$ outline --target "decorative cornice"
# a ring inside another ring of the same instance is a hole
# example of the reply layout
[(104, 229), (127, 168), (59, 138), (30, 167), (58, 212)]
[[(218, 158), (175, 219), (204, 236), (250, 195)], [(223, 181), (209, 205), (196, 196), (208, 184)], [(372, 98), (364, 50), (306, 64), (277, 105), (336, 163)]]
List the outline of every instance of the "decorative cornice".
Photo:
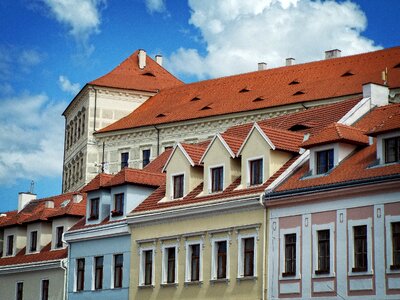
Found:
[(102, 225), (84, 228), (72, 231), (69, 231), (64, 234), (64, 240), (68, 243), (83, 241), (87, 240), (108, 238), (117, 236), (130, 235), (129, 227), (127, 225), (125, 221), (124, 222), (120, 222)]
[(30, 263), (18, 264), (2, 266), (0, 268), (0, 273), (1, 275), (8, 274), (12, 274), (14, 273), (38, 271), (51, 269), (55, 269), (60, 268), (61, 271), (62, 267), (61, 269), (61, 263), (63, 259), (56, 259), (58, 260), (44, 261)]

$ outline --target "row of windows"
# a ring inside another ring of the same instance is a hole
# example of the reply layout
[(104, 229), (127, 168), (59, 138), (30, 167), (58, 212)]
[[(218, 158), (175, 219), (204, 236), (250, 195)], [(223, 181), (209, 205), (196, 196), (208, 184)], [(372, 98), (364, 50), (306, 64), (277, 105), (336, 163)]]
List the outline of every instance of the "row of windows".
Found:
[(80, 160), (76, 160), (76, 162), (72, 164), (73, 165), (69, 168), (65, 168), (64, 179), (64, 189), (67, 190), (82, 179), (84, 174), (84, 161), (83, 156)]
[[(255, 236), (247, 236), (239, 239), (238, 262), (238, 278), (249, 277), (253, 277), (257, 276), (256, 271), (256, 259)], [(229, 239), (217, 239), (212, 242), (211, 280), (224, 280), (229, 279)], [(203, 264), (203, 243), (200, 241), (187, 242), (186, 250), (185, 282), (203, 282), (202, 268)], [(178, 284), (177, 274), (178, 270), (178, 249), (177, 245), (169, 245), (162, 248), (162, 263), (161, 268), (162, 280), (161, 284)], [(155, 250), (153, 246), (148, 248), (141, 248), (140, 257), (139, 286), (154, 286), (154, 274), (156, 265), (154, 260)]]
[[(104, 265), (104, 256), (98, 256), (94, 258), (94, 266), (92, 276), (92, 289), (99, 290), (103, 289), (104, 279), (103, 273)], [(122, 288), (123, 272), (123, 254), (117, 254), (113, 256), (113, 273), (111, 287), (114, 288)], [(85, 290), (85, 258), (80, 258), (76, 260), (76, 274), (75, 291), (79, 292)]]
[[(40, 295), (39, 299), (42, 300), (48, 300), (49, 298), (49, 280), (47, 279), (42, 279), (40, 285)], [(18, 300), (23, 300), (24, 298), (24, 282), (17, 282), (16, 286), (16, 290), (15, 299)], [(26, 298), (28, 298), (32, 297), (32, 295), (30, 295)]]
[[(151, 154), (150, 149), (143, 149), (142, 152), (142, 168), (143, 168), (150, 163), (150, 156)], [(129, 167), (129, 152), (123, 152), (119, 155), (121, 155), (120, 160), (120, 165), (121, 169), (126, 168), (124, 167)]]
[[(110, 213), (112, 217), (122, 216), (124, 213), (124, 193), (117, 193), (119, 194), (114, 194), (113, 204), (112, 208), (113, 208)], [(89, 220), (98, 220), (100, 216), (100, 198), (92, 198), (94, 199), (90, 199), (89, 210)]]
[(86, 127), (85, 126), (86, 118), (85, 109), (83, 108), (73, 120), (69, 122), (71, 123), (67, 126), (66, 131), (66, 149), (68, 149), (85, 134)]

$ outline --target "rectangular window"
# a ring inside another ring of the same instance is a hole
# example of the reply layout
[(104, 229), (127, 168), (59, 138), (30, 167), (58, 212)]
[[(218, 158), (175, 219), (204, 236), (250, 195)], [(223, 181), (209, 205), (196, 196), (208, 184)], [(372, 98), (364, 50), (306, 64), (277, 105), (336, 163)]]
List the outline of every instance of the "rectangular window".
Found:
[(129, 163), (129, 152), (125, 152), (121, 153), (121, 169), (126, 168), (124, 167), (128, 167)]
[(79, 291), (83, 291), (84, 289), (84, 282), (85, 264), (85, 259), (83, 258), (79, 259), (77, 259), (76, 264), (77, 271), (76, 272), (76, 290)]
[(385, 146), (385, 163), (387, 163), (400, 162), (400, 137), (392, 137), (394, 138), (389, 138), (384, 140)]
[(153, 250), (147, 250), (143, 252), (144, 256), (144, 285), (150, 285), (152, 284), (152, 280), (153, 258)]
[(330, 231), (329, 229), (327, 230), (323, 230), (317, 231), (318, 245), (318, 267), (316, 271), (314, 272), (317, 274), (329, 274), (330, 272)]
[(200, 244), (193, 244), (189, 246), (190, 254), (190, 281), (199, 281), (200, 279)]
[(281, 275), (286, 276), (295, 276), (296, 274), (296, 234), (287, 234), (284, 236), (285, 248), (285, 272)]
[(6, 255), (9, 256), (13, 255), (14, 238), (14, 236), (12, 235), (8, 236), (7, 237), (7, 244)]
[(362, 225), (360, 226), (354, 226), (353, 228), (354, 240), (354, 266), (352, 270), (354, 272), (363, 272), (367, 271), (368, 266), (368, 262), (367, 239), (367, 225)]
[(142, 164), (143, 169), (146, 165), (150, 163), (150, 149), (146, 149), (142, 151), (142, 159), (143, 157)]
[(41, 300), (48, 300), (49, 298), (49, 280), (47, 279), (43, 280), (42, 279), (41, 292)]
[(16, 291), (16, 300), (23, 300), (23, 282), (17, 282)]
[(254, 238), (244, 238), (243, 240), (244, 256), (243, 254), (244, 259), (243, 264), (243, 271), (244, 276), (254, 276)]
[(254, 160), (250, 161), (250, 185), (252, 186), (261, 184), (263, 181), (263, 159), (256, 159), (258, 160)]
[(169, 283), (175, 283), (175, 277), (176, 259), (175, 255), (176, 253), (176, 249), (175, 247), (171, 247), (165, 249), (167, 257), (166, 256), (167, 262), (167, 275), (166, 282)]
[(119, 216), (123, 215), (124, 211), (124, 193), (114, 194), (114, 209), (112, 212), (112, 216)]
[(30, 252), (36, 252), (37, 250), (37, 231), (32, 231), (30, 234)]
[(226, 278), (227, 272), (226, 274), (227, 260), (227, 241), (218, 241), (220, 242), (216, 242), (217, 255), (216, 259), (217, 267), (216, 273), (217, 277), (217, 279), (222, 279)]
[(60, 226), (56, 228), (56, 248), (60, 248), (63, 247), (62, 236), (64, 231), (64, 227), (62, 226)]
[(392, 256), (393, 256), (392, 260), (392, 265), (390, 266), (391, 270), (396, 270), (400, 269), (400, 222), (393, 222), (395, 223), (391, 223), (392, 231)]
[(90, 200), (90, 215), (89, 220), (95, 220), (99, 219), (99, 204), (100, 200), (99, 198), (95, 198)]
[(173, 176), (173, 199), (181, 198), (183, 197), (184, 189), (184, 175), (175, 175), (177, 176)]
[(316, 152), (317, 162), (317, 174), (322, 174), (326, 173), (333, 168), (334, 154), (334, 153), (333, 149), (328, 149), (330, 150), (327, 150)]
[(211, 171), (211, 192), (219, 192), (223, 190), (223, 167), (218, 167), (216, 168), (212, 168)]
[(123, 271), (123, 254), (116, 254), (118, 255), (114, 255), (114, 288), (120, 288), (122, 287)]
[(94, 288), (97, 290), (102, 289), (103, 285), (103, 260), (104, 262), (103, 256), (98, 256), (100, 257), (95, 257), (95, 282)]

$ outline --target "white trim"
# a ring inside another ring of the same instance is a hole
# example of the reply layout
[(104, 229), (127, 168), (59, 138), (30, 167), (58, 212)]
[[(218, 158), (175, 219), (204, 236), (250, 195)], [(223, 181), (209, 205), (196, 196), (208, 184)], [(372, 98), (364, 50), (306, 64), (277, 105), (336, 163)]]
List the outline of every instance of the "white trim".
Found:
[[(85, 291), (86, 276), (87, 270), (87, 259), (84, 257), (79, 257), (75, 258), (73, 280), (73, 292), (81, 292)], [(78, 269), (78, 260), (80, 260), (82, 259), (84, 260), (84, 264), (83, 281), (83, 289), (78, 291), (77, 289)]]
[(393, 132), (390, 132), (378, 135), (377, 137), (376, 148), (377, 146), (376, 151), (377, 159), (379, 160), (379, 164), (381, 165), (385, 165), (386, 156), (385, 155), (386, 151), (385, 150), (385, 145), (384, 140), (400, 136), (400, 130), (397, 130)]
[(10, 274), (23, 272), (32, 271), (46, 270), (49, 269), (59, 268), (61, 263), (61, 259), (57, 259), (59, 260), (45, 261), (30, 263), (26, 263), (19, 265), (17, 264), (4, 266), (0, 267), (0, 274)]
[(273, 150), (275, 150), (276, 147), (275, 146), (269, 138), (256, 122), (254, 122), (253, 126), (250, 130), (242, 144), (238, 151), (238, 152), (237, 156), (241, 155), (241, 153), (244, 147), (254, 130), (257, 130), (262, 137), (272, 149)]
[[(372, 260), (372, 218), (366, 218), (368, 219), (352, 220), (348, 220), (348, 275), (350, 276), (369, 275), (373, 275)], [(366, 224), (367, 228), (367, 272), (353, 272), (352, 269), (354, 266), (354, 232), (353, 227), (357, 226), (361, 226)]]
[(175, 280), (174, 283), (178, 283), (178, 243), (172, 243), (170, 244), (163, 244), (161, 248), (162, 254), (162, 273), (161, 284), (168, 284), (167, 280), (168, 278), (168, 258), (166, 254), (166, 249), (169, 248), (174, 248), (175, 250), (175, 277), (174, 275)]
[[(4, 250), (3, 258), (8, 257), (12, 257), (16, 255), (16, 242), (17, 244), (16, 238), (16, 234), (10, 234), (5, 237), (4, 246)], [(11, 255), (7, 255), (8, 249), (8, 240), (9, 236), (13, 236), (13, 246), (12, 253)]]
[[(312, 234), (313, 250), (312, 254), (313, 258), (312, 277), (313, 278), (329, 277), (333, 277), (336, 275), (334, 270), (335, 262), (335, 243), (334, 245), (335, 237), (335, 222), (324, 224), (312, 224)], [(326, 274), (315, 274), (318, 269), (318, 231), (322, 230), (329, 230), (329, 243), (330, 269), (330, 273)]]
[[(110, 288), (113, 289), (120, 289), (124, 288), (124, 282), (123, 284), (124, 276), (125, 258), (124, 253), (120, 252), (121, 253), (113, 253), (111, 256), (111, 279)], [(115, 256), (117, 256), (118, 255), (122, 255), (122, 278), (121, 287), (115, 287)]]
[[(312, 147), (310, 150), (309, 169), (312, 173), (312, 177), (324, 176), (338, 165), (339, 161), (338, 154), (339, 156), (339, 144), (337, 143), (331, 143), (329, 144)], [(325, 151), (329, 151), (330, 150), (334, 151), (333, 152), (333, 165), (331, 169), (330, 169), (325, 173), (323, 173), (317, 174), (318, 165), (317, 164), (317, 153)]]
[(50, 278), (48, 277), (44, 277), (46, 278), (42, 278), (40, 281), (40, 286), (39, 299), (42, 299), (43, 291), (43, 281), (46, 280), (49, 282), (48, 290), (49, 300), (50, 298)]
[(238, 243), (238, 269), (237, 278), (244, 278), (244, 247), (244, 239), (251, 238), (255, 239), (254, 240), (254, 244), (253, 265), (253, 277), (257, 277), (257, 258), (258, 238), (258, 230), (256, 233), (244, 234), (239, 233), (237, 237)]
[[(226, 172), (225, 164), (218, 164), (216, 165), (208, 166), (208, 194), (212, 194), (219, 193), (223, 192), (225, 189), (225, 170)], [(213, 192), (212, 189), (212, 183), (213, 185), (212, 178), (212, 169), (218, 168), (221, 167), (222, 167), (222, 191), (217, 191)]]
[[(229, 253), (230, 245), (230, 237), (228, 236), (223, 236), (225, 237), (211, 238), (211, 275), (210, 279), (212, 280), (223, 279), (229, 279), (230, 277), (230, 257)], [(226, 264), (225, 268), (226, 272), (226, 277), (224, 278), (217, 278), (217, 273), (218, 257), (217, 253), (218, 249), (217, 250), (216, 244), (219, 242), (223, 242), (225, 241), (226, 243)]]
[[(119, 220), (123, 219), (126, 215), (127, 199), (127, 193), (124, 191), (119, 190), (116, 192), (115, 190), (110, 196), (110, 210), (109, 214), (110, 220)], [(122, 215), (113, 217), (112, 215), (112, 211), (115, 210), (115, 196), (122, 194), (123, 196), (123, 208)]]
[(231, 157), (234, 158), (236, 157), (232, 150), (223, 138), (220, 133), (217, 133), (208, 145), (206, 149), (200, 159), (199, 163), (203, 163), (203, 161), (206, 155), (211, 148), (216, 139), (218, 138)]
[[(176, 200), (181, 199), (186, 196), (185, 182), (186, 176), (185, 172), (180, 172), (176, 173), (170, 174), (170, 194), (169, 196), (171, 200)], [(178, 176), (182, 175), (183, 175), (183, 196), (179, 198), (174, 198), (174, 177)]]
[(393, 263), (393, 251), (392, 232), (392, 228), (391, 224), (396, 222), (400, 222), (400, 215), (392, 216), (394, 215), (387, 215), (385, 218), (385, 223), (386, 243), (386, 273), (400, 273), (400, 270), (391, 270), (390, 267)]
[(266, 160), (264, 155), (260, 155), (262, 156), (251, 157), (247, 159), (246, 160), (246, 187), (248, 187), (252, 186), (250, 181), (251, 175), (251, 169), (250, 164), (253, 160), (254, 161), (261, 159), (263, 161), (261, 162), (262, 168), (262, 176), (261, 183), (257, 185), (253, 185), (253, 186), (257, 186), (262, 185), (265, 181), (265, 168), (264, 164)]
[[(36, 228), (34, 229), (29, 231), (27, 235), (26, 252), (26, 254), (36, 254), (40, 252), (40, 234), (38, 229)], [(36, 249), (35, 251), (31, 251), (32, 235), (33, 232), (36, 232)]]
[(155, 246), (151, 246), (149, 247), (140, 247), (139, 249), (140, 253), (139, 256), (140, 262), (139, 267), (140, 265), (139, 272), (139, 286), (147, 286), (149, 285), (145, 285), (145, 258), (143, 254), (146, 251), (152, 251), (152, 275), (150, 287), (155, 285)]
[(182, 146), (180, 142), (176, 143), (162, 170), (162, 172), (166, 172), (166, 169), (170, 162), (176, 150), (177, 149), (179, 148), (192, 167), (195, 165), (193, 161), (186, 151), (185, 150), (183, 146)]
[[(300, 265), (300, 257), (301, 259), (300, 250), (301, 226), (296, 226), (298, 227), (284, 229), (280, 229), (280, 260), (280, 265), (279, 280), (290, 280), (299, 279), (301, 278)], [(296, 234), (296, 271), (294, 276), (284, 277), (283, 278), (283, 274), (285, 271), (285, 235), (289, 235), (287, 234)]]
[(191, 250), (190, 246), (194, 245), (199, 244), (199, 282), (203, 282), (203, 251), (204, 243), (203, 239), (196, 239), (198, 240), (194, 240), (186, 241), (185, 244), (186, 257), (185, 262), (185, 281), (186, 283), (191, 282)]
[(99, 239), (118, 236), (126, 235), (130, 234), (129, 228), (125, 220), (120, 222), (103, 225), (92, 227), (83, 228), (78, 230), (68, 231), (64, 232), (64, 240), (69, 243), (71, 242), (84, 241), (95, 239)]

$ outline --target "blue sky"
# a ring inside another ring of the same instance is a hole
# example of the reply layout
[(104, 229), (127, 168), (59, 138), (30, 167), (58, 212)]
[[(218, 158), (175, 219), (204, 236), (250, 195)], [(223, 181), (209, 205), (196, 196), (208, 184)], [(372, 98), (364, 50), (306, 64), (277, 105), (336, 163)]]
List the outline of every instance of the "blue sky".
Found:
[(144, 49), (152, 56), (159, 53), (164, 56), (165, 66), (181, 79), (187, 82), (255, 70), (258, 62), (263, 61), (272, 67), (283, 65), (285, 57), (294, 57), (298, 63), (321, 59), (325, 50), (340, 48), (343, 55), (347, 55), (400, 45), (400, 27), (397, 20), (400, 13), (400, 3), (396, 0), (321, 1), (303, 0), (218, 0), (8, 0), (2, 0), (0, 6), (0, 212), (16, 208), (18, 191), (28, 191), (31, 180), (35, 181), (35, 191), (39, 198), (61, 193), (61, 180), (64, 122), (61, 112), (84, 84), (108, 72), (137, 49)]

